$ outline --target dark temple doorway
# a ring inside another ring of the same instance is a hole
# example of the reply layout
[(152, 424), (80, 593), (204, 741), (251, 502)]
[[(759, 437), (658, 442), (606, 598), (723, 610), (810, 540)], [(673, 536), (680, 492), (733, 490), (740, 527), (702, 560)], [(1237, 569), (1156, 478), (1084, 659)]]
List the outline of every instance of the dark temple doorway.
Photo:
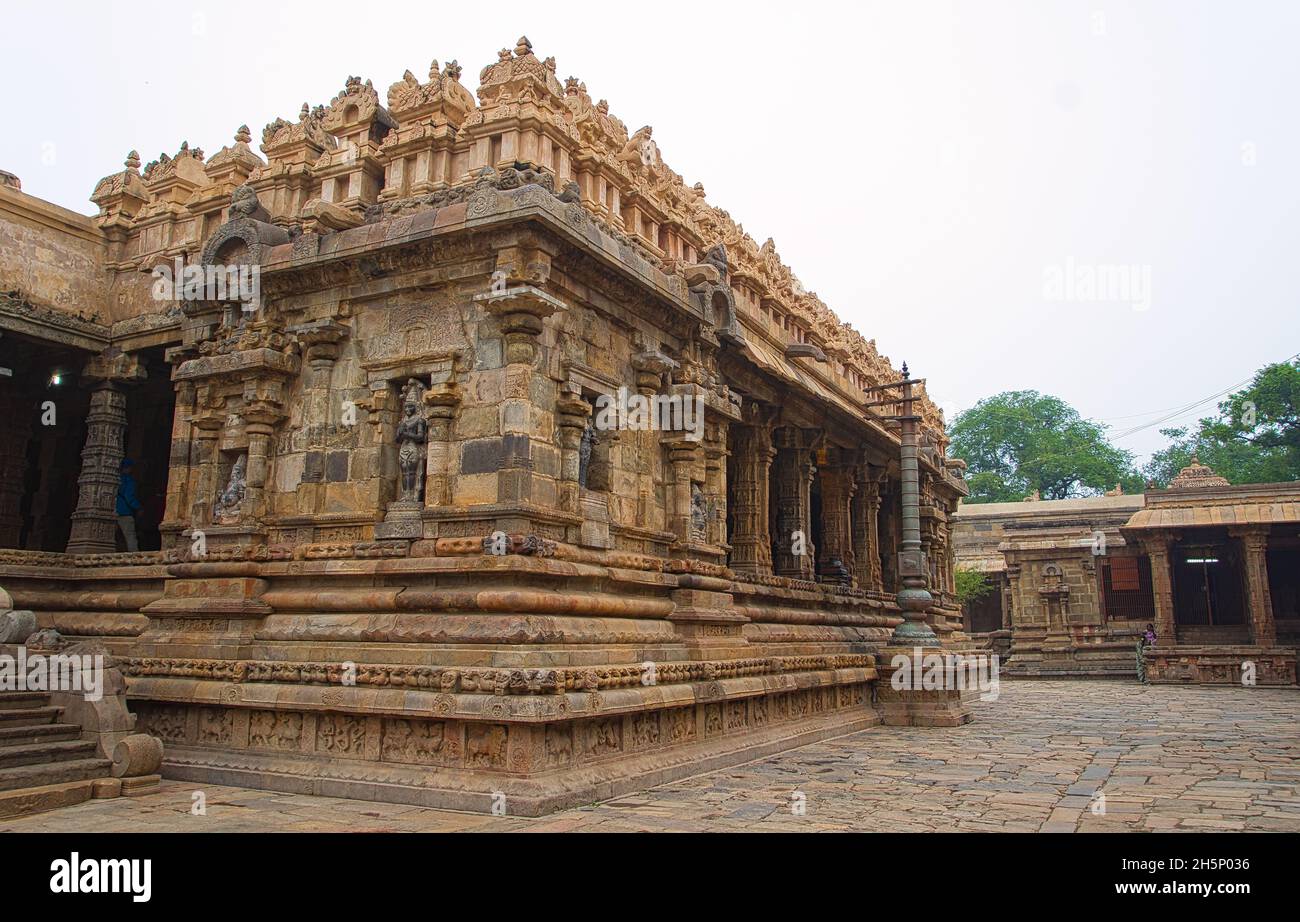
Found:
[(1240, 555), (1232, 541), (1216, 532), (1185, 539), (1176, 545), (1172, 556), (1175, 622), (1180, 640), (1184, 642), (1245, 642), (1247, 632)]
[[(141, 383), (127, 391), (127, 425), (123, 456), (133, 461), (137, 496), (142, 508), (135, 518), (140, 551), (161, 549), (161, 535), (159, 527), (164, 517), (169, 473), (175, 394), (170, 377), (170, 367), (164, 356), (164, 346), (140, 350), (137, 354), (147, 374)], [(119, 550), (126, 550), (120, 531), (117, 537)]]
[(7, 331), (0, 334), (0, 547), (45, 551), (64, 551), (69, 534), (72, 514), (76, 505), (89, 395), (78, 383), (88, 353), (83, 350)]

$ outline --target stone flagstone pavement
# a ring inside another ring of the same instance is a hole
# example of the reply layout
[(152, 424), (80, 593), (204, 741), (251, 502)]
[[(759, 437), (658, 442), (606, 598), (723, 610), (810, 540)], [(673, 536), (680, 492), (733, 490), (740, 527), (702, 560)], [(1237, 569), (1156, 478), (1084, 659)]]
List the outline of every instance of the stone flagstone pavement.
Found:
[[(534, 819), (462, 813), (415, 807), (166, 781), (158, 792), (141, 797), (96, 801), (45, 814), (0, 821), (0, 831), (124, 831), (853, 831), (1114, 831), (1217, 830), (1300, 831), (1300, 689), (1141, 686), (1129, 681), (1003, 681), (997, 701), (975, 703), (976, 723), (956, 729), (875, 728), (599, 804)], [(207, 815), (191, 815), (192, 793), (205, 792)]]

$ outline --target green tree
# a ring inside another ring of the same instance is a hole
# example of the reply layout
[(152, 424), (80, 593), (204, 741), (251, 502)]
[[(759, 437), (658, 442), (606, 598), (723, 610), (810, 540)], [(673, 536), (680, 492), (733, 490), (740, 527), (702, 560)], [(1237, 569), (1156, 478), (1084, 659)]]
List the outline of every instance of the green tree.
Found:
[(1142, 478), (1133, 468), (1133, 454), (1110, 445), (1103, 426), (1083, 419), (1074, 408), (1058, 398), (1029, 390), (1005, 392), (982, 400), (976, 406), (957, 416), (950, 428), (949, 456), (965, 459), (968, 466), (969, 503), (1020, 501), (1037, 490), (1043, 499), (1059, 499), (1099, 494), (1121, 482), (1127, 492), (1142, 490)]
[(1194, 429), (1188, 427), (1160, 430), (1171, 442), (1169, 447), (1154, 454), (1144, 469), (1144, 474), (1163, 489), (1194, 456), (1234, 484), (1280, 482), (1300, 480), (1300, 359), (1266, 366), (1260, 369), (1246, 388), (1231, 395), (1219, 404), (1217, 416), (1202, 418)]
[(959, 567), (955, 567), (954, 572), (955, 594), (959, 603), (964, 606), (989, 594), (993, 588), (983, 572)]

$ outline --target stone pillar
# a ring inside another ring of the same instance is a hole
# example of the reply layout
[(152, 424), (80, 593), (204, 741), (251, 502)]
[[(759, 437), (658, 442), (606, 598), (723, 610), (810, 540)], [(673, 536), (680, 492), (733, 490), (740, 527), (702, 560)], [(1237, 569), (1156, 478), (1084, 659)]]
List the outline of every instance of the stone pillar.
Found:
[(728, 453), (726, 440), (728, 428), (725, 423), (706, 425), (703, 447), (704, 455), (704, 488), (708, 509), (708, 522), (707, 539), (709, 544), (722, 547), (727, 541), (726, 527), (727, 515), (727, 475), (726, 460)]
[(193, 419), (193, 441), (191, 447), (191, 465), (189, 471), (189, 483), (188, 524), (190, 528), (204, 528), (212, 519), (212, 510), (219, 492), (222, 488), (218, 444), (224, 422), (220, 415), (209, 410), (202, 412), (196, 412)]
[[(1005, 629), (1014, 631), (1018, 626), (1022, 626), (1025, 619), (1025, 607), (1020, 603), (1019, 594), (1021, 590), (1022, 564), (1008, 560), (1005, 576), (1004, 600), (1003, 604)], [(1021, 625), (1017, 625), (1017, 621), (1021, 621)]]
[(878, 518), (878, 530), (880, 541), (878, 558), (882, 568), (882, 586), (886, 592), (897, 593), (900, 588), (898, 570), (898, 523), (899, 497), (897, 481), (890, 481), (885, 477), (880, 481), (881, 506)]
[(144, 379), (146, 372), (135, 357), (120, 353), (116, 355), (101, 354), (91, 359), (83, 372), (83, 379), (93, 388), (88, 412), (86, 437), (78, 486), (78, 505), (72, 516), (67, 552), (76, 554), (113, 553), (116, 549), (116, 500), (127, 420), (125, 384)]
[(1253, 527), (1229, 528), (1229, 534), (1238, 539), (1242, 550), (1243, 581), (1253, 644), (1258, 646), (1271, 647), (1276, 645), (1276, 628), (1269, 584), (1266, 555), (1269, 534), (1268, 527)]
[[(189, 523), (192, 500), (191, 474), (195, 464), (193, 419), (196, 411), (197, 391), (194, 381), (174, 381), (175, 400), (169, 457), (166, 503), (163, 521), (160, 525), (163, 549), (169, 549), (179, 543), (179, 534)], [(166, 352), (167, 361), (175, 367), (196, 353), (181, 347), (176, 347)]]
[(676, 536), (678, 543), (684, 548), (688, 545), (697, 543), (698, 534), (693, 534), (693, 483), (697, 481), (693, 474), (702, 468), (703, 456), (701, 443), (682, 438), (680, 433), (671, 433), (662, 441), (668, 452), (671, 478), (669, 490), (670, 505), (668, 527)]
[(433, 386), (425, 394), (425, 401), (430, 407), (428, 416), (426, 485), (424, 499), (426, 508), (450, 505), (452, 498), (453, 461), (451, 443), (455, 418), (461, 399), (459, 387), (454, 379)]
[(914, 411), (914, 383), (910, 380), (907, 366), (904, 362), (900, 424), (901, 520), (901, 548), (898, 558), (899, 573), (902, 585), (898, 593), (898, 603), (903, 612), (904, 621), (895, 629), (891, 642), (896, 644), (913, 643), (937, 643), (937, 638), (927, 620), (926, 613), (934, 601), (928, 590), (928, 565), (921, 538), (919, 466), (917, 428), (921, 418)]
[(269, 471), (269, 462), (271, 439), (277, 425), (284, 415), (279, 409), (268, 404), (255, 404), (244, 409), (241, 414), (245, 421), (248, 438), (248, 456), (246, 472), (246, 493), (241, 509), (241, 521), (249, 523), (261, 522), (266, 512), (265, 494)]
[(557, 439), (560, 450), (560, 471), (558, 489), (558, 507), (563, 513), (580, 514), (580, 491), (581, 445), (583, 436), (592, 413), (592, 406), (582, 396), (580, 385), (569, 381), (561, 385), (556, 408)]
[(1140, 541), (1150, 560), (1155, 618), (1154, 626), (1158, 645), (1173, 645), (1177, 643), (1176, 637), (1171, 565), (1171, 551), (1172, 535), (1158, 532), (1151, 535), (1143, 536)]
[(871, 591), (882, 591), (883, 587), (880, 560), (879, 513), (881, 502), (879, 481), (874, 475), (869, 464), (859, 464), (854, 471), (855, 489), (852, 507), (851, 520), (854, 563), (854, 572), (859, 588)]
[(531, 448), (533, 433), (532, 409), (536, 400), (548, 410), (554, 405), (555, 397), (542, 401), (543, 382), (550, 385), (551, 381), (537, 374), (545, 319), (568, 308), (563, 302), (532, 285), (519, 285), (475, 297), (489, 314), (499, 318), (504, 344), (504, 359), (506, 367), (506, 393), (501, 405), (502, 448), (497, 487), (498, 502), (509, 504), (525, 503), (533, 500), (533, 464)]
[(731, 568), (741, 572), (771, 575), (773, 568), (769, 516), (769, 486), (770, 468), (777, 451), (772, 447), (772, 433), (769, 426), (758, 424), (732, 426), (732, 435), (735, 478), (732, 511), (734, 533), (728, 537), (731, 545)]
[[(844, 464), (842, 458), (836, 457), (836, 449), (829, 449), (828, 464), (817, 469), (821, 485), (823, 538), (822, 545), (818, 550), (817, 576), (835, 581), (852, 581), (854, 556), (851, 532), (852, 528), (851, 505), (856, 488), (852, 469)], [(845, 570), (838, 572), (833, 562), (837, 560)]]
[(802, 433), (798, 430), (787, 427), (777, 431), (777, 529), (774, 567), (777, 575), (804, 580), (813, 580), (816, 549), (812, 539), (810, 516), (811, 483), (816, 471), (810, 451), (803, 443)]

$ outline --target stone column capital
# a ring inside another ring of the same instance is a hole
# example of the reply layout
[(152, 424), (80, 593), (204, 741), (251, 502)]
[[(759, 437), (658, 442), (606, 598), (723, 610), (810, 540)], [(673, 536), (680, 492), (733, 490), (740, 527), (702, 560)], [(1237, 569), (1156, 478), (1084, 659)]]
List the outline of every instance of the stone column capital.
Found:
[(81, 379), (86, 386), (94, 388), (132, 384), (142, 381), (147, 377), (147, 371), (136, 354), (109, 351), (93, 355), (86, 363), (81, 373)]

